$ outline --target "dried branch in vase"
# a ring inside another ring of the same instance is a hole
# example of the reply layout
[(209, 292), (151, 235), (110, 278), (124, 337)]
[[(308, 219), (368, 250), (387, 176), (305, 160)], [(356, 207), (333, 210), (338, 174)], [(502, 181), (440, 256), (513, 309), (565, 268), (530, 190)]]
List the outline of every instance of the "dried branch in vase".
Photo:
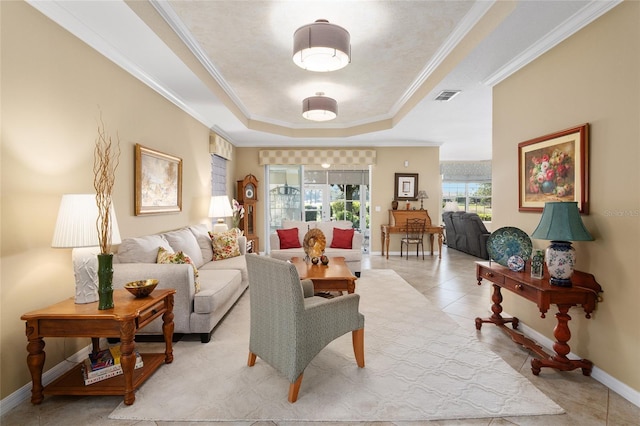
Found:
[(98, 135), (96, 139), (94, 154), (94, 187), (96, 191), (96, 201), (98, 208), (98, 218), (96, 223), (101, 254), (106, 254), (111, 252), (112, 228), (110, 210), (112, 206), (112, 195), (115, 179), (115, 172), (119, 164), (120, 148), (120, 143), (119, 136), (116, 136), (116, 143), (114, 147), (111, 137), (106, 133), (101, 115), (98, 127)]

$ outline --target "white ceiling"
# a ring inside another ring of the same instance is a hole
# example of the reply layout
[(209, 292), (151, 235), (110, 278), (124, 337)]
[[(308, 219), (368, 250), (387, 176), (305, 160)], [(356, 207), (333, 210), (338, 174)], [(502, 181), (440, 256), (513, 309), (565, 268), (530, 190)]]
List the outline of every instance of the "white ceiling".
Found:
[[(301, 1), (107, 1), (30, 1), (30, 4), (203, 123), (237, 146), (348, 146), (440, 146), (441, 161), (491, 160), (492, 90), (493, 86), (621, 2), (576, 0), (480, 1), (469, 0), (443, 1)], [(345, 28), (351, 33), (352, 61), (345, 69), (330, 73), (313, 73), (298, 68), (291, 59), (293, 32), (299, 27), (322, 18)], [(301, 117), (302, 100), (320, 91), (338, 101), (338, 119), (321, 123), (309, 122)], [(447, 103), (433, 100), (442, 89), (463, 91)]]

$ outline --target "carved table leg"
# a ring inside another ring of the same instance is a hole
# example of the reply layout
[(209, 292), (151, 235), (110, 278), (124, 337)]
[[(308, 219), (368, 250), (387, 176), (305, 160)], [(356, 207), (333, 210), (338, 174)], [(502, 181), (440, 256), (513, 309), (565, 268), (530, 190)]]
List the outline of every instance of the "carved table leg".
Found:
[(162, 315), (163, 321), (163, 333), (166, 347), (165, 350), (165, 363), (171, 363), (173, 359), (172, 341), (174, 329), (174, 321), (173, 323), (174, 316), (173, 312), (174, 302), (174, 295), (172, 294), (166, 298), (166, 304), (167, 308), (166, 312)]
[(135, 348), (134, 333), (135, 327), (133, 321), (121, 322), (120, 333), (120, 338), (121, 366), (123, 371), (124, 383), (124, 403), (127, 405), (132, 405), (135, 400), (135, 396), (133, 384), (133, 377), (136, 359), (134, 350)]
[(45, 344), (42, 338), (36, 334), (36, 327), (28, 322), (26, 323), (26, 335), (28, 339), (27, 352), (28, 350), (27, 363), (32, 379), (32, 392), (31, 400), (32, 404), (40, 404), (43, 400), (42, 372), (46, 356), (45, 352), (43, 351)]
[(438, 234), (439, 256), (440, 260), (442, 257), (442, 252), (443, 238), (443, 234), (444, 233), (440, 232)]
[(386, 258), (387, 260), (389, 257), (389, 251), (390, 239), (389, 234), (387, 231), (385, 234)]
[(557, 324), (554, 330), (554, 337), (557, 339), (553, 346), (555, 355), (540, 359), (534, 358), (531, 362), (533, 375), (538, 375), (542, 367), (548, 367), (557, 369), (563, 371), (569, 371), (581, 367), (583, 375), (590, 376), (593, 367), (593, 363), (587, 359), (575, 360), (570, 360), (567, 356), (570, 352), (570, 347), (568, 344), (571, 334), (568, 323), (571, 318), (568, 312), (571, 305), (558, 305), (559, 312), (556, 314)]
[(492, 300), (493, 304), (491, 308), (493, 313), (491, 317), (485, 319), (479, 318), (479, 317), (475, 319), (475, 325), (477, 330), (480, 330), (483, 323), (492, 323), (499, 326), (503, 326), (507, 323), (512, 323), (512, 328), (517, 329), (519, 322), (519, 318), (503, 318), (501, 314), (503, 310), (501, 305), (503, 298), (501, 294), (501, 289), (499, 285), (493, 284), (493, 289)]

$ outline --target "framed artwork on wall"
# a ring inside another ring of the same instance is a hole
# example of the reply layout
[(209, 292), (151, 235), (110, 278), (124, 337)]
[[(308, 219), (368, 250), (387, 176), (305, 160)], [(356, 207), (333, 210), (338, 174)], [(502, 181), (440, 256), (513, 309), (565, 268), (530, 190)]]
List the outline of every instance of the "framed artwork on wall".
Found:
[(542, 212), (545, 202), (554, 201), (564, 201), (577, 202), (581, 213), (588, 215), (588, 123), (578, 126), (523, 142), (518, 144), (519, 184), (519, 211)]
[(417, 200), (418, 174), (395, 173), (394, 200), (405, 201), (410, 201)]
[(142, 215), (180, 212), (182, 208), (182, 159), (171, 155), (167, 154), (136, 144), (135, 149), (135, 215)]

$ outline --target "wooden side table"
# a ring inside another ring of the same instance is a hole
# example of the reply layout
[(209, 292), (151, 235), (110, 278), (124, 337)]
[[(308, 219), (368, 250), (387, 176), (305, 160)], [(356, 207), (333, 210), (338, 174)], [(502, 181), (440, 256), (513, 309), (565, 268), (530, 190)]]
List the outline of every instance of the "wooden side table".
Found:
[[(124, 395), (124, 404), (131, 405), (135, 400), (135, 391), (162, 363), (171, 363), (173, 359), (172, 341), (174, 326), (173, 319), (174, 289), (155, 290), (149, 297), (137, 299), (124, 289), (114, 290), (114, 308), (107, 310), (98, 310), (98, 302), (86, 304), (77, 304), (71, 298), (45, 308), (24, 314), (20, 318), (26, 321), (27, 351), (27, 363), (32, 379), (32, 404), (40, 404), (43, 400), (43, 393), (54, 395)], [(99, 337), (120, 338), (121, 364), (124, 374), (89, 385), (84, 385), (80, 364), (75, 367), (44, 388), (42, 384), (42, 374), (45, 358), (43, 337), (92, 337), (93, 351), (99, 351)], [(143, 368), (135, 369), (135, 344), (134, 337), (137, 331), (144, 327), (162, 315), (165, 346), (165, 354), (141, 354), (144, 364)]]
[[(476, 329), (480, 330), (483, 323), (493, 323), (509, 334), (513, 341), (536, 353), (541, 358), (534, 358), (531, 362), (533, 375), (538, 375), (542, 367), (548, 367), (564, 371), (569, 371), (581, 367), (583, 375), (590, 376), (594, 364), (587, 359), (571, 360), (566, 356), (571, 351), (568, 343), (571, 333), (567, 322), (572, 318), (567, 314), (571, 306), (582, 306), (587, 318), (591, 318), (591, 314), (600, 298), (601, 287), (595, 280), (593, 275), (579, 271), (575, 271), (571, 279), (573, 286), (569, 287), (552, 286), (549, 282), (549, 276), (547, 271), (542, 279), (531, 278), (528, 262), (525, 271), (515, 272), (494, 262), (476, 262), (476, 272), (479, 286), (485, 278), (493, 284), (492, 309), (493, 315), (487, 319), (475, 318)], [(536, 343), (515, 330), (519, 324), (519, 318), (502, 318), (502, 300), (501, 288), (505, 288), (519, 296), (536, 303), (543, 319), (551, 304), (557, 304), (558, 310), (556, 314), (557, 324), (554, 330), (555, 343), (553, 347), (555, 354), (551, 355)], [(512, 330), (506, 327), (507, 322), (512, 324)]]

